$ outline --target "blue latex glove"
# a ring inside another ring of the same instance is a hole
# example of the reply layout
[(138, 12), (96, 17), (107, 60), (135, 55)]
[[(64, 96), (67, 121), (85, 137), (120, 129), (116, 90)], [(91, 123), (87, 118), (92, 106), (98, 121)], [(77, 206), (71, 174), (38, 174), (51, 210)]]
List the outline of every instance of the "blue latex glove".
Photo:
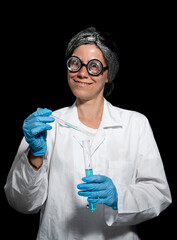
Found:
[(52, 114), (52, 111), (48, 109), (44, 108), (46, 109), (40, 109), (36, 111), (32, 114), (26, 119), (25, 120), (23, 126), (23, 130), (26, 141), (29, 143), (31, 153), (36, 156), (42, 156), (46, 153), (47, 149), (46, 139), (47, 135), (47, 131), (45, 130), (49, 130), (53, 128), (49, 125), (45, 123), (48, 123), (53, 122), (55, 119), (51, 117), (48, 116)]
[(110, 178), (102, 175), (94, 175), (90, 176), (82, 178), (82, 179), (85, 183), (80, 184), (76, 187), (81, 190), (83, 191), (79, 191), (78, 194), (81, 196), (88, 197), (88, 199), (87, 199), (89, 203), (104, 204), (111, 207), (115, 210), (117, 210), (118, 197), (116, 188), (114, 184)]

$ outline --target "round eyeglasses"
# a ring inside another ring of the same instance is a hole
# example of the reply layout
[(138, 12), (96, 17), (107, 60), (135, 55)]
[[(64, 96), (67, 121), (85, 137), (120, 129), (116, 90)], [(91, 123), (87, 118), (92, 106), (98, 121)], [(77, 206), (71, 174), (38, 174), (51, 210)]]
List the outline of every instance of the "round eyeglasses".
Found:
[(75, 56), (71, 56), (67, 61), (67, 67), (69, 71), (73, 73), (78, 72), (84, 65), (86, 68), (88, 73), (93, 76), (97, 76), (107, 69), (108, 69), (108, 66), (104, 67), (103, 68), (103, 64), (97, 59), (92, 59), (86, 64), (82, 63), (81, 59)]

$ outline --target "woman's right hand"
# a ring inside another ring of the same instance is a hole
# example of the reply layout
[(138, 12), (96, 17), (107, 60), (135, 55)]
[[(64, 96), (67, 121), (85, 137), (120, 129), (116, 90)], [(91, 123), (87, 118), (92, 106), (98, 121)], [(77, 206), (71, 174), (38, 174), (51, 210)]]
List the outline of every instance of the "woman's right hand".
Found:
[(28, 143), (29, 144), (31, 153), (35, 156), (44, 156), (47, 150), (47, 145), (46, 140), (47, 134), (47, 130), (51, 130), (53, 128), (49, 125), (45, 123), (50, 123), (55, 121), (55, 119), (51, 117), (49, 117), (52, 113), (52, 111), (46, 108), (42, 109), (40, 109), (36, 111), (32, 114), (26, 119), (25, 120), (23, 124), (23, 130), (25, 138)]

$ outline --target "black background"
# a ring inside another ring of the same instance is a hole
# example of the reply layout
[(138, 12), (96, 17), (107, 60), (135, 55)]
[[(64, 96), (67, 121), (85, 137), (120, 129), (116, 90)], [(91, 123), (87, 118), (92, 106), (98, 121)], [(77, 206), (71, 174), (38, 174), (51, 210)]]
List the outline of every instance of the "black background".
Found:
[(6, 179), (20, 142), (23, 136), (22, 129), (23, 120), (39, 107), (46, 107), (52, 110), (71, 105), (75, 100), (70, 91), (67, 83), (64, 56), (67, 43), (71, 37), (79, 31), (87, 27), (94, 26), (111, 33), (115, 39), (120, 49), (120, 68), (119, 77), (115, 84), (114, 92), (107, 100), (119, 107), (137, 111), (146, 115), (150, 122), (162, 157), (167, 177), (173, 197), (173, 203), (157, 218), (138, 225), (138, 229), (142, 239), (161, 239), (168, 234), (168, 239), (173, 239), (175, 229), (173, 223), (176, 209), (175, 180), (175, 155), (176, 117), (174, 100), (175, 95), (174, 55), (174, 6), (169, 5), (139, 5), (115, 6), (110, 4), (97, 6), (93, 3), (82, 2), (79, 6), (70, 5), (61, 7), (47, 4), (39, 6), (33, 5), (15, 5), (3, 6), (1, 37), (2, 47), (1, 113), (1, 150), (1, 195), (0, 199), (2, 212), (1, 233), (7, 239), (13, 237), (19, 239), (35, 239), (38, 229), (39, 215), (24, 215), (13, 210), (7, 203), (3, 190)]

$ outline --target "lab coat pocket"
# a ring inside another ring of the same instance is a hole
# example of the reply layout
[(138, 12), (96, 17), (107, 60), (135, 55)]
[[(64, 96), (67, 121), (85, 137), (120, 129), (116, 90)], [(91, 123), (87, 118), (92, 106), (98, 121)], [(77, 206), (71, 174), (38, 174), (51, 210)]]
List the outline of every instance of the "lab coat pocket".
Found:
[(109, 176), (112, 180), (117, 181), (118, 181), (119, 184), (123, 184), (127, 185), (128, 184), (132, 184), (134, 180), (134, 164), (132, 162), (128, 161), (122, 161), (118, 160), (120, 161), (109, 161), (109, 169), (108, 167)]

